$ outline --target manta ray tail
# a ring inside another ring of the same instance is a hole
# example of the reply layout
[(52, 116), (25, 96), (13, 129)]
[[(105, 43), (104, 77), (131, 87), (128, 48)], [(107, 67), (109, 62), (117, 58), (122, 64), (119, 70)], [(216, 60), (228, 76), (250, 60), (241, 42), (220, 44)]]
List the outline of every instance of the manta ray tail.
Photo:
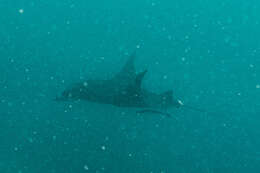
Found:
[(159, 114), (164, 115), (168, 117), (171, 117), (171, 113), (170, 115), (169, 113), (156, 110), (150, 109), (145, 109), (141, 110), (135, 112), (137, 113), (140, 114), (146, 113)]
[(182, 105), (182, 107), (187, 109), (199, 112), (207, 114), (215, 114), (212, 112), (210, 112), (203, 109), (198, 108), (188, 105)]

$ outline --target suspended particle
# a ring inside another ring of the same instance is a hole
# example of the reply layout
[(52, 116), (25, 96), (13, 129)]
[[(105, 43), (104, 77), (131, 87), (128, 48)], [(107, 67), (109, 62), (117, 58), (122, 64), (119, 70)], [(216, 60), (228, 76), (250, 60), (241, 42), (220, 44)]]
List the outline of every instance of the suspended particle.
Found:
[(87, 170), (85, 171), (89, 170), (89, 167), (87, 165), (84, 165), (84, 170)]
[(86, 83), (85, 81), (83, 84), (84, 87), (87, 87), (88, 85), (87, 81)]
[(22, 14), (24, 13), (24, 9), (19, 9), (19, 13)]
[(106, 150), (106, 147), (104, 146), (101, 147), (102, 150)]
[(163, 79), (167, 79), (168, 77), (169, 76), (165, 75), (164, 74)]

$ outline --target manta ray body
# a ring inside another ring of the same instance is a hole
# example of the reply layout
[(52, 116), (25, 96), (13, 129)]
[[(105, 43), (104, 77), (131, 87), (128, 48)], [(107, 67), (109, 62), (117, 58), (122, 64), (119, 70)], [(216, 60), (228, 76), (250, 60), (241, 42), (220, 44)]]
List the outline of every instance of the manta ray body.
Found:
[(128, 59), (122, 69), (111, 78), (102, 80), (86, 80), (82, 82), (77, 83), (63, 91), (60, 96), (56, 97), (56, 101), (79, 100), (83, 100), (105, 104), (109, 104), (120, 107), (126, 107), (145, 108), (139, 113), (149, 112), (156, 113), (160, 113), (160, 111), (154, 111), (154, 109), (161, 110), (165, 110), (170, 107), (178, 107), (182, 106), (182, 102), (178, 100), (173, 97), (173, 91), (171, 90), (159, 94), (150, 91), (142, 86), (143, 80), (147, 72), (147, 70), (137, 73), (134, 64), (136, 57), (135, 53), (128, 57)]

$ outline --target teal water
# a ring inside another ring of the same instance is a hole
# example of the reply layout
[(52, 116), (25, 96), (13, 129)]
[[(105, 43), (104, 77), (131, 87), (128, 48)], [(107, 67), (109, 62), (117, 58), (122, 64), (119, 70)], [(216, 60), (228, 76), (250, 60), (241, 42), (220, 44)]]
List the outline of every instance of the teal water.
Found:
[[(260, 116), (260, 76), (260, 3), (255, 0), (248, 1), (234, 0), (162, 1), (155, 0), (135, 1), (105, 1), (39, 0), (35, 1), (15, 0), (0, 0), (0, 7), (0, 169), (0, 173), (82, 173), (86, 172), (97, 173), (215, 173), (260, 173), (260, 148)], [(149, 69), (143, 85), (152, 91), (157, 92), (173, 89), (175, 96), (179, 98), (186, 104), (207, 110), (215, 113), (207, 114), (180, 108), (168, 110), (174, 117), (169, 118), (154, 114), (136, 115), (136, 109), (122, 108), (87, 102), (71, 102), (59, 103), (52, 101), (63, 89), (80, 80), (88, 78), (108, 78), (120, 69), (129, 54), (136, 50), (138, 58), (136, 64), (138, 70)]]

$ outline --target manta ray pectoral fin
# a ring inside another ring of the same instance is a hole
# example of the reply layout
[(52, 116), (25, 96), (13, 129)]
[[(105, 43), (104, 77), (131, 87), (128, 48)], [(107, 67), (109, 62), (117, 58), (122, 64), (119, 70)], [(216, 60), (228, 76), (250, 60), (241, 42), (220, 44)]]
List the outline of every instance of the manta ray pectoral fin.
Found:
[(125, 64), (122, 68), (120, 72), (115, 76), (121, 78), (127, 77), (131, 77), (134, 76), (136, 72), (134, 64), (136, 57), (136, 52), (133, 52), (129, 57)]

